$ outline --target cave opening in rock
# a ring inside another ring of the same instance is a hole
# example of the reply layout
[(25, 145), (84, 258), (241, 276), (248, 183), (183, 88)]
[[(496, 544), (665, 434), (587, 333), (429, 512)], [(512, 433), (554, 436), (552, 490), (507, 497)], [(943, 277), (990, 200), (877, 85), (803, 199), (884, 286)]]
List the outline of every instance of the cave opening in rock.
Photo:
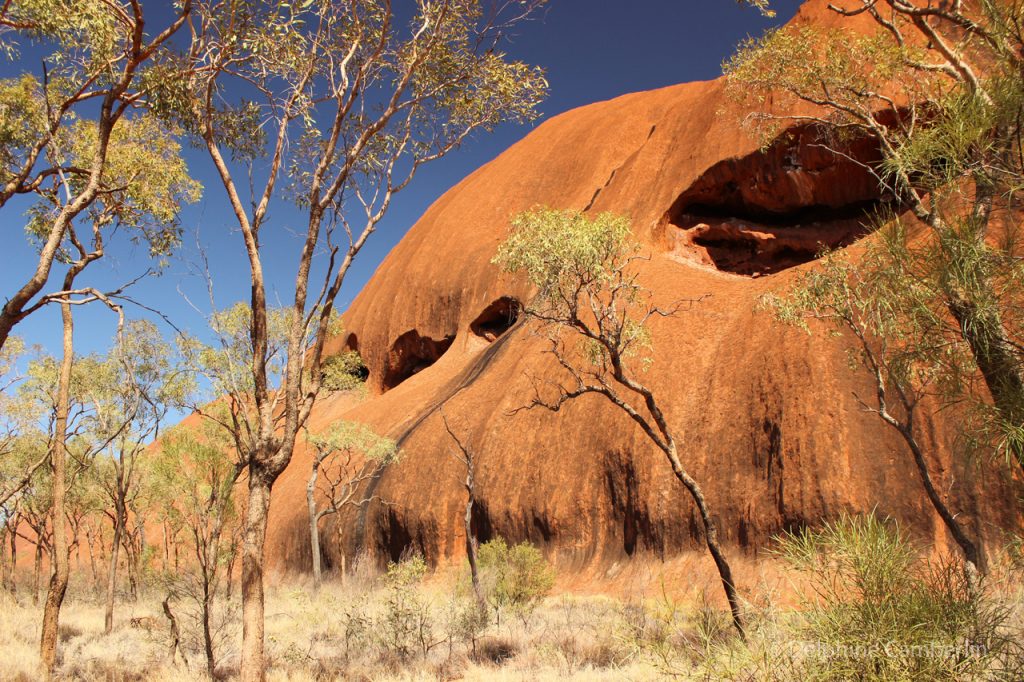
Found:
[(513, 297), (504, 296), (490, 303), (470, 325), (471, 332), (489, 342), (494, 341), (514, 325), (518, 320), (522, 310), (522, 304)]
[(353, 370), (353, 374), (359, 382), (364, 383), (368, 380), (370, 375), (370, 371), (368, 367), (364, 364), (363, 364)]
[(675, 251), (723, 271), (755, 277), (774, 273), (815, 259), (824, 250), (845, 247), (868, 233), (878, 224), (879, 217), (901, 212), (874, 172), (882, 157), (876, 140), (866, 137), (839, 142), (824, 140), (818, 129), (807, 126), (790, 130), (769, 147), (743, 157), (722, 161), (708, 169), (674, 202), (667, 215)]
[(397, 386), (410, 377), (431, 366), (448, 350), (455, 338), (454, 334), (438, 339), (421, 336), (417, 330), (409, 330), (398, 337), (393, 344), (387, 358), (387, 365), (383, 374), (382, 385), (385, 391)]

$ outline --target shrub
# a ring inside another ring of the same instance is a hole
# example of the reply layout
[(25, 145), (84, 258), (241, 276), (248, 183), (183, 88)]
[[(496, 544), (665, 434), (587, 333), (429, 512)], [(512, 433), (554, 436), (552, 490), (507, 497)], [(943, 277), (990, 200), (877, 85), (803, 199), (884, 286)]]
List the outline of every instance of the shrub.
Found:
[(487, 602), (499, 613), (501, 608), (507, 608), (524, 619), (528, 617), (553, 587), (555, 575), (553, 569), (544, 558), (540, 550), (526, 542), (510, 546), (501, 538), (496, 538), (480, 546), (478, 559)]
[(371, 619), (367, 614), (364, 604), (359, 603), (350, 605), (341, 611), (339, 619), (339, 624), (341, 632), (342, 648), (343, 657), (346, 664), (353, 658), (353, 654), (363, 651), (370, 638), (372, 623)]
[(406, 661), (418, 653), (425, 655), (438, 643), (433, 640), (433, 623), (429, 605), (421, 595), (418, 587), (428, 569), (422, 557), (414, 556), (398, 563), (389, 564), (385, 578), (386, 594), (383, 605), (383, 611), (375, 623), (378, 641), (384, 655)]
[(468, 646), (472, 654), (476, 653), (478, 640), (489, 625), (488, 608), (474, 598), (464, 594), (455, 594), (448, 603), (444, 616), (444, 623), (449, 659), (453, 654), (455, 643), (461, 643)]
[(428, 570), (424, 559), (417, 554), (396, 563), (389, 563), (385, 577), (385, 584), (391, 589), (411, 588), (421, 582)]
[(817, 680), (869, 679), (874, 680), (951, 680), (974, 679), (993, 671), (1011, 643), (1001, 634), (1007, 614), (968, 573), (962, 560), (946, 560), (939, 563), (924, 561), (895, 524), (870, 515), (858, 517), (845, 516), (816, 530), (806, 530), (780, 538), (778, 554), (808, 577), (811, 591), (796, 627), (803, 640), (794, 659), (797, 674)]

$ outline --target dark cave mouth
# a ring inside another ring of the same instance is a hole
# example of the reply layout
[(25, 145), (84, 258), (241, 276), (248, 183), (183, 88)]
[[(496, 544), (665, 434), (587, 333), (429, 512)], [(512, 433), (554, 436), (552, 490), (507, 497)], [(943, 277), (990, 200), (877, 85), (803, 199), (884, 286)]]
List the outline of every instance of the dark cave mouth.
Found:
[(522, 304), (518, 299), (508, 296), (503, 296), (494, 301), (485, 308), (470, 325), (470, 329), (473, 334), (491, 343), (510, 329), (519, 319), (522, 312)]
[[(414, 328), (399, 335), (391, 345), (382, 374), (381, 385), (384, 392), (396, 387), (411, 377), (432, 366), (445, 354), (455, 341), (456, 334), (452, 333), (439, 338), (428, 337)], [(521, 317), (523, 306), (519, 300), (510, 296), (502, 296), (489, 304), (470, 324), (470, 332), (491, 344), (515, 325)], [(350, 335), (349, 347), (357, 346), (359, 341)]]
[(680, 215), (671, 223), (684, 232), (691, 248), (701, 260), (721, 271), (752, 277), (768, 275), (815, 260), (825, 251), (846, 247), (873, 231), (879, 206), (870, 204), (851, 216), (847, 206), (834, 213), (840, 217), (828, 218), (832, 208), (818, 213), (805, 208), (792, 215), (773, 215), (766, 221), (751, 218), (739, 211), (710, 212), (706, 210)]
[(873, 231), (884, 217), (902, 212), (882, 186), (874, 171), (881, 157), (877, 142), (867, 137), (844, 142), (838, 150), (834, 142), (826, 144), (816, 129), (804, 126), (787, 132), (766, 148), (743, 157), (722, 161), (705, 171), (673, 204), (666, 215), (669, 244), (676, 253), (723, 272), (751, 277), (770, 275), (817, 259), (823, 251), (846, 247)]
[(398, 337), (392, 345), (387, 357), (387, 364), (383, 373), (382, 386), (384, 391), (394, 388), (412, 376), (430, 367), (440, 359), (456, 339), (454, 334), (437, 339), (422, 335), (416, 330), (409, 330)]

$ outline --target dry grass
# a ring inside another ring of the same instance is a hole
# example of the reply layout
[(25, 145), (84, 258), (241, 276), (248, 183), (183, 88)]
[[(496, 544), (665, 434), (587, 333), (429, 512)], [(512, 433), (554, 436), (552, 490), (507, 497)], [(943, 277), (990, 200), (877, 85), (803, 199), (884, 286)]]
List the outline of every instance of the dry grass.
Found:
[[(329, 581), (317, 593), (304, 581), (269, 587), (267, 594), (266, 627), (269, 680), (279, 682), (344, 679), (356, 681), (469, 680), (645, 680), (661, 678), (655, 666), (637, 656), (618, 621), (620, 603), (601, 597), (556, 597), (548, 599), (529, 618), (507, 617), (498, 626), (493, 622), (473, 640), (461, 633), (456, 615), (472, 605), (459, 581), (437, 578), (415, 587), (413, 612), (418, 608), (431, 627), (424, 651), (417, 638), (411, 653), (401, 654), (385, 643), (387, 626), (381, 624), (388, 606), (388, 587), (366, 578), (343, 585)], [(181, 628), (184, 659), (168, 660), (169, 626), (161, 611), (160, 594), (154, 590), (136, 602), (119, 603), (112, 634), (103, 635), (103, 600), (87, 591), (72, 589), (62, 611), (59, 673), (62, 680), (208, 680), (195, 624), (184, 601), (174, 605)], [(20, 593), (17, 600), (6, 594), (0, 594), (0, 680), (36, 680), (37, 644), (41, 607), (32, 605), (30, 594)], [(218, 653), (218, 677), (229, 677), (237, 670), (240, 646), (236, 602), (221, 608), (229, 620), (224, 628), (224, 643)]]
[[(395, 615), (395, 594), (382, 580), (364, 572), (344, 585), (329, 581), (316, 593), (308, 582), (294, 581), (268, 588), (266, 627), (270, 682), (306, 682), (314, 680), (388, 681), (449, 680), (527, 681), (712, 680), (808, 680), (792, 675), (802, 667), (794, 664), (794, 610), (776, 608), (771, 593), (763, 593), (749, 607), (749, 638), (745, 645), (734, 636), (726, 612), (697, 602), (675, 603), (666, 596), (625, 601), (599, 596), (560, 595), (548, 598), (530, 615), (505, 614), (498, 625), (493, 618), (481, 632), (465, 626), (464, 615), (473, 604), (459, 576), (433, 576), (402, 595), (400, 614)], [(73, 585), (61, 618), (60, 680), (208, 680), (196, 625), (184, 600), (174, 606), (182, 631), (184, 661), (180, 655), (173, 662), (168, 658), (169, 628), (160, 608), (161, 594), (154, 588), (136, 602), (119, 603), (113, 633), (103, 635), (103, 601), (83, 585)], [(0, 594), (0, 680), (37, 680), (39, 610), (23, 592), (16, 601), (8, 594)], [(217, 678), (230, 678), (238, 668), (240, 643), (237, 601), (221, 605), (217, 617), (219, 639)], [(1020, 627), (1020, 582), (1017, 573), (1001, 584), (1004, 603), (1014, 606), (1014, 627)]]

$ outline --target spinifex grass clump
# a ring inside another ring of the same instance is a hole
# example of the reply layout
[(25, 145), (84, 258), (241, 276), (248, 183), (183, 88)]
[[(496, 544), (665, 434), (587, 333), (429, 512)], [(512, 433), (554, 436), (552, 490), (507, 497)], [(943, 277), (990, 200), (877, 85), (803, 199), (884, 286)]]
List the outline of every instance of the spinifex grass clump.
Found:
[(779, 543), (778, 554), (806, 577), (805, 605), (794, 623), (794, 672), (804, 680), (948, 680), (1013, 678), (1008, 669), (1012, 643), (1004, 633), (1008, 613), (990, 598), (985, 585), (974, 581), (959, 558), (937, 561), (922, 561), (916, 548), (895, 524), (870, 515), (854, 517), (844, 516), (817, 529), (783, 535)]

